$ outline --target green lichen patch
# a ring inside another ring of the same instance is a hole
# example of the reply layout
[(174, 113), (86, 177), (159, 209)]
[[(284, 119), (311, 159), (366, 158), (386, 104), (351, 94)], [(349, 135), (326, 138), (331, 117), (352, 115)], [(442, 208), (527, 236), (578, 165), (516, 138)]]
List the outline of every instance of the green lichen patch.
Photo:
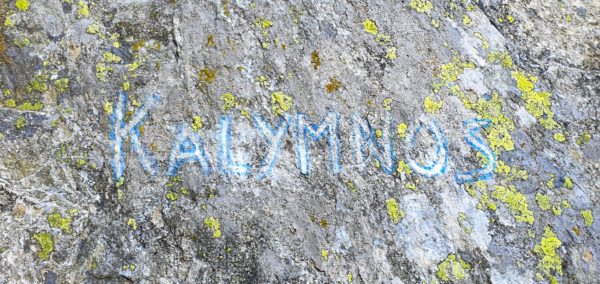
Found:
[(424, 101), (424, 106), (426, 111), (430, 113), (434, 113), (438, 110), (442, 108), (443, 102), (444, 101), (438, 100), (440, 101), (436, 101), (427, 96)]
[(373, 20), (369, 19), (365, 19), (363, 22), (364, 31), (368, 33), (373, 35), (377, 35), (378, 33), (378, 28), (376, 24)]
[(557, 249), (561, 246), (561, 242), (554, 233), (549, 226), (546, 226), (543, 236), (540, 243), (535, 245), (534, 252), (541, 258), (537, 266), (544, 272), (546, 276), (552, 278), (554, 277), (553, 273), (558, 273), (559, 275), (563, 275), (562, 268), (562, 261), (559, 255)]
[(399, 208), (398, 204), (395, 198), (390, 198), (386, 200), (387, 213), (390, 218), (390, 219), (394, 224), (398, 224), (403, 217), (404, 219), (405, 213), (405, 212)]
[(425, 13), (430, 14), (431, 10), (433, 9), (433, 5), (430, 1), (422, 0), (411, 0), (409, 4), (410, 7), (419, 13)]
[(517, 88), (521, 91), (522, 98), (525, 103), (525, 107), (529, 113), (533, 115), (539, 122), (542, 126), (549, 130), (551, 130), (560, 125), (554, 120), (554, 113), (551, 109), (551, 103), (550, 98), (552, 94), (544, 91), (540, 92), (534, 90), (535, 86), (534, 82), (537, 82), (537, 77), (533, 76), (528, 76), (521, 72), (516, 71), (512, 72), (512, 77), (517, 84)]
[(54, 248), (54, 244), (51, 233), (47, 232), (43, 232), (37, 233), (33, 235), (33, 239), (37, 241), (40, 246), (40, 250), (38, 253), (38, 257), (43, 260), (48, 260), (51, 253), (53, 252)]
[(593, 217), (592, 212), (591, 210), (584, 210), (582, 211), (581, 212), (581, 216), (582, 216), (584, 220), (584, 224), (589, 227), (590, 226), (592, 225), (594, 221)]
[(66, 233), (71, 233), (71, 226), (72, 220), (70, 216), (64, 217), (59, 213), (55, 212), (50, 214), (47, 217), (47, 221), (50, 227), (53, 228), (57, 228), (61, 230)]
[(30, 4), (28, 0), (17, 0), (15, 3), (15, 7), (20, 11), (26, 11), (30, 8)]
[(199, 116), (193, 116), (191, 124), (191, 128), (196, 132), (197, 132), (203, 127), (202, 118)]
[(213, 217), (209, 217), (204, 219), (204, 224), (213, 232), (213, 236), (214, 238), (218, 238), (221, 236), (220, 223), (217, 219)]
[(25, 117), (21, 116), (15, 120), (15, 121), (14, 125), (17, 130), (22, 130), (26, 125), (26, 121)]
[(274, 115), (279, 116), (290, 110), (293, 104), (293, 100), (292, 97), (282, 92), (278, 91), (271, 94), (271, 101), (272, 111)]
[(445, 282), (457, 282), (465, 279), (469, 270), (471, 269), (471, 265), (455, 254), (449, 254), (446, 259), (439, 263), (437, 267), (438, 269), (436, 275), (439, 279)]
[(528, 203), (525, 195), (518, 191), (515, 186), (509, 185), (508, 187), (496, 185), (492, 193), (492, 197), (508, 205), (512, 214), (518, 222), (525, 222), (533, 225), (535, 219), (532, 211), (528, 207)]

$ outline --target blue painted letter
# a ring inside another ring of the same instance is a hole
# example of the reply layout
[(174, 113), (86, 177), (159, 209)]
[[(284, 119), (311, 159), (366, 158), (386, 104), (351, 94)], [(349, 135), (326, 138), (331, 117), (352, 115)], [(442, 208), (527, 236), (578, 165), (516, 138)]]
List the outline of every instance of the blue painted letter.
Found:
[(340, 157), (340, 150), (338, 132), (338, 125), (339, 115), (329, 111), (319, 125), (311, 123), (309, 118), (304, 113), (297, 113), (296, 118), (296, 145), (297, 165), (301, 173), (307, 175), (310, 173), (310, 155), (308, 138), (318, 141), (322, 139), (326, 134), (329, 146), (329, 152), (331, 163), (331, 169), (332, 173), (337, 174), (341, 172)]
[(261, 136), (266, 139), (268, 146), (268, 151), (261, 163), (261, 167), (259, 170), (259, 174), (258, 178), (262, 179), (270, 176), (272, 169), (277, 161), (283, 140), (288, 128), (288, 123), (286, 119), (282, 117), (273, 130), (272, 125), (258, 114), (252, 114), (254, 124)]
[(353, 131), (352, 135), (354, 156), (360, 169), (364, 168), (366, 164), (365, 155), (363, 148), (365, 141), (371, 153), (379, 163), (384, 172), (388, 174), (393, 174), (396, 168), (394, 161), (393, 143), (391, 135), (391, 120), (389, 116), (386, 116), (385, 124), (386, 124), (382, 131), (382, 135), (383, 147), (379, 145), (375, 131), (366, 120), (359, 115), (355, 113), (351, 116)]
[(480, 132), (482, 128), (486, 128), (490, 125), (490, 121), (485, 119), (472, 119), (464, 122), (464, 125), (467, 129), (468, 133), (464, 139), (469, 145), (484, 156), (486, 160), (486, 164), (482, 168), (464, 172), (458, 172), (455, 177), (457, 183), (460, 184), (486, 179), (492, 176), (496, 166), (496, 160), (493, 152), (490, 147), (486, 144), (481, 136)]
[(199, 163), (203, 170), (204, 174), (208, 175), (210, 172), (210, 164), (204, 149), (203, 146), (203, 141), (198, 133), (193, 132), (187, 124), (183, 124), (179, 126), (178, 132), (169, 158), (169, 167), (167, 173), (170, 176), (175, 176), (177, 173), (180, 167), (187, 163)]
[(436, 147), (435, 160), (429, 165), (422, 165), (416, 162), (411, 156), (411, 150), (415, 145), (415, 136), (422, 131), (422, 126), (416, 127), (406, 138), (405, 142), (407, 148), (406, 155), (407, 164), (415, 171), (420, 174), (429, 177), (433, 177), (445, 173), (447, 165), (447, 144), (446, 139), (441, 130), (433, 121), (429, 121), (426, 126), (426, 130), (433, 135)]
[(242, 164), (236, 163), (232, 161), (231, 154), (231, 128), (232, 118), (228, 115), (223, 115), (220, 120), (220, 142), (218, 154), (218, 161), (220, 169), (223, 174), (234, 174), (240, 176), (245, 176), (249, 174), (251, 166), (248, 164)]
[(117, 181), (122, 177), (125, 169), (125, 156), (122, 147), (123, 141), (129, 138), (131, 143), (132, 150), (136, 153), (144, 170), (152, 175), (156, 174), (155, 160), (147, 150), (140, 142), (140, 137), (139, 126), (147, 117), (148, 113), (148, 109), (154, 108), (159, 99), (158, 95), (148, 96), (144, 102), (144, 106), (138, 109), (131, 117), (129, 122), (125, 124), (125, 117), (127, 102), (127, 94), (124, 92), (120, 92), (118, 101), (111, 117), (111, 131), (110, 135), (111, 143), (111, 148), (113, 152), (113, 159), (112, 163), (114, 180)]

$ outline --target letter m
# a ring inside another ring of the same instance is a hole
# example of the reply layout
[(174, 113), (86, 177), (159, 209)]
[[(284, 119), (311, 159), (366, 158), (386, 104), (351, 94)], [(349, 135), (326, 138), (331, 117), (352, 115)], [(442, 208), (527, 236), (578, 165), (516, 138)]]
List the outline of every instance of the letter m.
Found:
[(319, 124), (312, 123), (306, 114), (300, 113), (296, 114), (296, 151), (297, 165), (301, 173), (307, 175), (310, 173), (310, 157), (309, 138), (315, 141), (319, 141), (326, 136), (327, 138), (329, 149), (329, 154), (331, 162), (331, 169), (332, 173), (337, 174), (341, 172), (340, 159), (340, 146), (338, 134), (338, 125), (339, 115), (329, 111)]

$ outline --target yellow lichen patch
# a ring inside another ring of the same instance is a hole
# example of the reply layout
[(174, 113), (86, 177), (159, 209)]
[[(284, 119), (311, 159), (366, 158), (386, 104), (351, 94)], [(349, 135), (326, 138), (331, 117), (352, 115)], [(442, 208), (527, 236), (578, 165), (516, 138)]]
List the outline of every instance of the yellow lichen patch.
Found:
[(40, 102), (37, 102), (33, 104), (27, 101), (27, 102), (24, 103), (18, 106), (17, 109), (24, 111), (39, 111), (43, 109), (44, 108), (44, 104)]
[(206, 68), (202, 68), (204, 69), (200, 69), (199, 74), (199, 80), (204, 83), (206, 84), (210, 84), (211, 83), (215, 80), (216, 76), (216, 71)]
[(63, 218), (61, 214), (57, 212), (56, 212), (49, 214), (47, 217), (47, 221), (50, 227), (53, 228), (57, 228), (61, 230), (66, 233), (70, 233), (71, 231), (71, 226), (70, 226), (72, 221), (70, 217), (70, 216)]
[(193, 131), (197, 132), (203, 127), (202, 118), (199, 116), (193, 116), (191, 124), (192, 130), (195, 130)]
[(227, 111), (228, 110), (234, 109), (238, 107), (239, 103), (237, 98), (231, 93), (226, 93), (221, 96), (222, 103), (223, 101), (222, 109)]
[(518, 191), (515, 186), (511, 185), (507, 187), (495, 185), (492, 193), (492, 197), (505, 203), (508, 205), (513, 215), (518, 222), (525, 222), (533, 225), (534, 219), (533, 212), (528, 209), (528, 203), (525, 195)]
[(220, 227), (220, 223), (217, 219), (213, 217), (209, 217), (204, 219), (204, 223), (208, 228), (212, 230), (214, 239), (215, 238), (219, 238), (221, 235)]
[(548, 92), (539, 92), (534, 90), (535, 85), (533, 83), (537, 81), (537, 77), (533, 76), (527, 76), (521, 72), (514, 71), (516, 72), (512, 72), (512, 78), (517, 82), (517, 87), (521, 92), (522, 98), (525, 102), (527, 111), (535, 117), (536, 117), (542, 126), (550, 130), (560, 125), (553, 120), (554, 114), (551, 109), (551, 105), (550, 98), (552, 94)]
[(383, 106), (384, 110), (390, 111), (391, 109), (392, 111), (392, 107), (393, 99), (391, 98), (387, 98), (383, 100)]
[(508, 15), (506, 18), (509, 23), (511, 24), (515, 22), (515, 18), (511, 15)]
[(54, 81), (53, 83), (56, 89), (59, 93), (64, 93), (69, 89), (69, 85), (70, 81), (68, 78), (62, 78)]
[(470, 17), (468, 15), (464, 14), (462, 18), (463, 25), (468, 26), (466, 27), (471, 27), (475, 24), (474, 23)]
[(268, 20), (263, 18), (259, 18), (257, 21), (257, 24), (260, 28), (265, 29), (269, 28), (273, 26), (273, 24), (272, 22)]
[(400, 160), (398, 163), (397, 172), (401, 174), (401, 173), (405, 173), (409, 175), (412, 174), (412, 171), (408, 165), (404, 160)]
[(433, 7), (432, 3), (430, 1), (422, 0), (411, 0), (409, 5), (410, 5), (411, 8), (415, 10), (419, 13), (425, 13), (429, 14)]
[(179, 198), (179, 194), (177, 192), (169, 190), (166, 195), (165, 197), (172, 202), (177, 201)]
[(110, 52), (104, 52), (103, 54), (103, 58), (104, 62), (109, 63), (120, 63), (122, 59), (122, 58)]
[(100, 31), (100, 26), (97, 24), (91, 24), (86, 28), (86, 32), (89, 34), (98, 34)]
[(572, 180), (568, 177), (565, 177), (564, 184), (563, 182), (563, 187), (569, 189), (573, 189), (573, 184)]
[(495, 153), (499, 154), (501, 150), (510, 151), (514, 149), (514, 143), (510, 134), (510, 131), (514, 130), (515, 126), (513, 121), (502, 113), (503, 106), (498, 94), (494, 92), (488, 100), (480, 98), (475, 102), (469, 102), (469, 107), (473, 110), (477, 112), (479, 118), (487, 119), (491, 121), (491, 126), (486, 131), (490, 146)]
[(323, 260), (324, 261), (328, 261), (329, 255), (329, 251), (326, 249), (322, 249), (321, 252), (321, 256)]
[(589, 227), (590, 226), (592, 225), (594, 221), (593, 217), (592, 212), (591, 210), (585, 210), (581, 211), (581, 216), (583, 217), (585, 225)]
[(53, 252), (54, 248), (54, 244), (53, 242), (51, 233), (47, 232), (41, 232), (33, 235), (33, 239), (37, 241), (40, 246), (40, 250), (38, 253), (38, 257), (43, 260), (48, 260), (51, 253)]
[(591, 140), (592, 136), (590, 132), (586, 131), (581, 133), (580, 133), (577, 138), (576, 141), (578, 145), (582, 145), (589, 142)]
[(214, 40), (215, 36), (214, 34), (209, 34), (207, 37), (206, 44), (204, 44), (208, 47), (214, 47), (216, 44)]
[(4, 26), (7, 27), (13, 27), (14, 25), (14, 24), (10, 16), (6, 16), (4, 23)]
[(20, 11), (27, 11), (29, 9), (30, 5), (29, 1), (25, 0), (17, 0), (15, 3), (15, 7)]
[(277, 116), (279, 116), (291, 109), (292, 105), (293, 105), (293, 101), (292, 97), (291, 97), (286, 94), (282, 92), (276, 92), (272, 93), (271, 98), (272, 112)]
[(105, 102), (103, 106), (103, 108), (105, 112), (107, 115), (111, 115), (113, 112), (113, 104), (110, 102)]
[(386, 54), (386, 58), (393, 60), (397, 59), (397, 57), (396, 52), (397, 48), (392, 46), (393, 47), (388, 48)]
[(393, 223), (396, 224), (400, 222), (401, 219), (405, 217), (405, 212), (399, 208), (397, 201), (393, 198), (390, 198), (386, 200), (387, 213)]
[(484, 49), (488, 49), (489, 47), (489, 43), (487, 39), (481, 33), (477, 32), (476, 31), (473, 35), (482, 42), (482, 48)]
[(442, 65), (439, 77), (445, 84), (446, 84), (458, 81), (458, 76), (464, 72), (464, 69), (471, 69), (475, 68), (475, 64), (471, 62), (461, 60), (460, 56), (454, 56), (451, 62)]
[(445, 282), (454, 282), (465, 279), (467, 271), (471, 269), (471, 265), (455, 254), (449, 254), (446, 259), (437, 265), (438, 269), (436, 275), (439, 279)]
[(549, 196), (539, 193), (537, 193), (535, 199), (539, 207), (543, 210), (547, 210), (551, 209), (552, 205)]
[(21, 129), (25, 128), (26, 124), (26, 120), (25, 117), (21, 116), (15, 120), (15, 121), (14, 125), (17, 130), (21, 130)]
[(109, 74), (113, 69), (112, 67), (109, 67), (104, 63), (101, 62), (96, 64), (96, 77), (102, 82), (106, 82), (106, 80)]
[(78, 14), (78, 18), (89, 17), (90, 15), (89, 8), (87, 3), (81, 0), (78, 3), (78, 8), (77, 12)]
[(30, 39), (26, 37), (24, 37), (14, 38), (13, 43), (14, 45), (21, 48), (29, 46), (31, 43)]
[(561, 132), (558, 132), (553, 135), (553, 136), (556, 141), (561, 142), (561, 143), (566, 141), (566, 139), (565, 135)]
[(512, 58), (508, 52), (506, 51), (491, 51), (488, 56), (488, 61), (491, 63), (495, 63), (493, 64), (500, 62), (504, 68), (511, 69), (512, 69), (513, 65)]
[(441, 109), (442, 105), (443, 105), (443, 101), (436, 101), (427, 96), (424, 101), (424, 106), (426, 111), (430, 113), (433, 113), (440, 109)]
[(331, 93), (339, 90), (342, 86), (341, 82), (335, 77), (331, 77), (328, 84), (325, 87), (325, 89), (327, 93)]
[(129, 218), (127, 222), (127, 225), (131, 227), (133, 230), (137, 230), (138, 226), (137, 221), (133, 218)]
[(407, 129), (408, 127), (406, 123), (401, 123), (397, 125), (397, 132), (398, 136), (400, 139), (404, 139), (406, 137)]
[(534, 252), (538, 254), (542, 258), (538, 265), (541, 270), (549, 277), (553, 277), (553, 271), (561, 275), (563, 274), (562, 269), (562, 261), (557, 251), (557, 249), (561, 246), (561, 242), (556, 236), (549, 226), (546, 226), (541, 242), (534, 247)]
[(378, 28), (376, 24), (373, 20), (369, 19), (365, 19), (363, 22), (363, 24), (365, 32), (369, 33), (373, 35), (377, 35), (378, 31)]
[(321, 60), (318, 52), (316, 50), (311, 53), (311, 63), (314, 69), (314, 70), (318, 70), (321, 64)]

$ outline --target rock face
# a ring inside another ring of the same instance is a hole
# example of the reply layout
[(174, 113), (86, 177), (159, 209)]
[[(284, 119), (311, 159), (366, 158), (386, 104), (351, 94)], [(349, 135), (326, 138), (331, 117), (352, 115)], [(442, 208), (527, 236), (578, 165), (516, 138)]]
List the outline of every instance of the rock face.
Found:
[(282, 283), (595, 283), (600, 277), (600, 207), (600, 95), (599, 1), (426, 1), (296, 1), (88, 0), (1, 0), (0, 47), (0, 283)]

